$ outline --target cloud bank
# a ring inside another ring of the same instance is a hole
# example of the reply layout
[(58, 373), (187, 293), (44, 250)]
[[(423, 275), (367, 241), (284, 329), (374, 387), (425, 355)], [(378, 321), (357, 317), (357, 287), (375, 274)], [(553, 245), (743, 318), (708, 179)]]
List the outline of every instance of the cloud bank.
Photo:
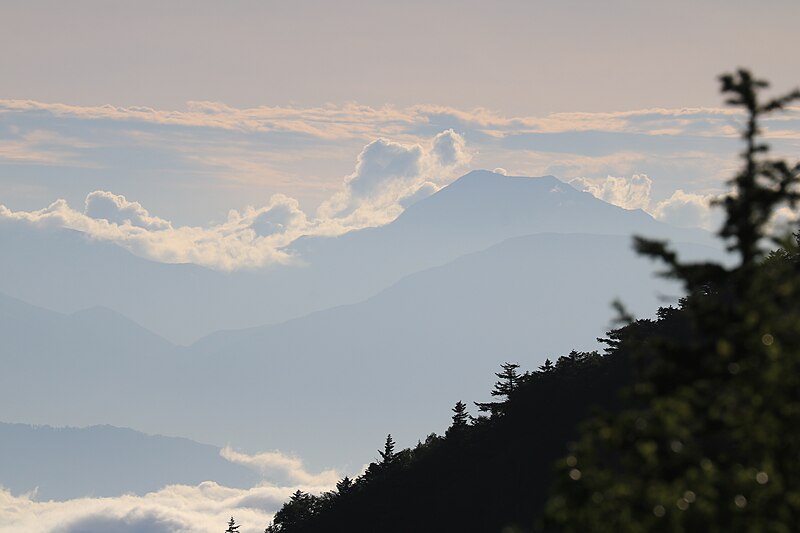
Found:
[(328, 470), (315, 474), (308, 472), (300, 459), (275, 452), (248, 455), (225, 448), (220, 452), (224, 458), (263, 473), (264, 483), (248, 489), (239, 489), (222, 486), (212, 481), (206, 481), (196, 486), (172, 485), (142, 496), (132, 495), (102, 498), (83, 498), (64, 501), (37, 501), (34, 494), (15, 495), (0, 486), (0, 532), (31, 531), (52, 533), (220, 533), (232, 514), (241, 526), (240, 533), (261, 533), (279, 508), (296, 489), (317, 494), (332, 489), (340, 476), (335, 470)]
[(115, 243), (144, 258), (167, 263), (192, 263), (220, 270), (251, 269), (291, 263), (294, 259), (285, 247), (302, 235), (338, 235), (352, 230), (382, 225), (392, 221), (409, 205), (433, 193), (455, 177), (455, 172), (471, 159), (462, 136), (450, 129), (437, 134), (428, 144), (406, 144), (380, 139), (367, 144), (358, 156), (354, 173), (345, 177), (338, 191), (320, 206), (315, 216), (309, 217), (301, 208), (296, 199), (280, 194), (273, 195), (267, 205), (229, 211), (226, 221), (208, 227), (190, 226), (175, 226), (169, 221), (152, 214), (139, 203), (108, 191), (93, 191), (87, 195), (83, 211), (76, 211), (62, 198), (43, 209), (34, 211), (14, 211), (0, 204), (0, 223), (26, 224), (38, 228), (78, 230), (93, 239)]

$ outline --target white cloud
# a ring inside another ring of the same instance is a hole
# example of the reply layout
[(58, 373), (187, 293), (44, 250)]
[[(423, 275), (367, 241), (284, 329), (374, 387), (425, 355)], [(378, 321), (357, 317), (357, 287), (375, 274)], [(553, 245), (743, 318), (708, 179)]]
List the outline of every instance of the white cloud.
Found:
[(688, 193), (678, 189), (668, 198), (656, 204), (650, 213), (655, 217), (660, 220), (676, 226), (687, 227), (697, 227), (712, 231), (717, 230), (722, 220), (722, 211), (715, 209), (710, 205), (715, 195), (703, 195)]
[(317, 494), (334, 488), (340, 476), (333, 470), (326, 470), (317, 474), (310, 473), (304, 468), (301, 460), (275, 452), (247, 455), (225, 448), (220, 452), (223, 457), (261, 472), (269, 481), (252, 488), (242, 489), (225, 487), (211, 481), (204, 482), (196, 486), (172, 485), (141, 496), (133, 495), (98, 498), (82, 498), (64, 501), (37, 501), (34, 494), (14, 495), (0, 486), (0, 533), (22, 531), (39, 531), (43, 533), (220, 533), (232, 514), (241, 526), (240, 533), (261, 533), (274, 514), (295, 490)]
[(118, 225), (129, 224), (135, 226), (152, 230), (163, 230), (170, 229), (172, 225), (167, 221), (153, 216), (137, 202), (130, 202), (123, 196), (104, 191), (95, 191), (86, 196), (84, 214), (92, 219), (103, 219)]
[(227, 460), (250, 468), (260, 473), (263, 478), (274, 481), (279, 480), (285, 485), (333, 486), (342, 477), (333, 469), (326, 470), (318, 474), (311, 474), (304, 467), (301, 459), (286, 455), (280, 452), (264, 452), (252, 455), (237, 452), (229, 447), (225, 447), (220, 451), (220, 455)]
[(103, 498), (85, 498), (63, 501), (36, 501), (27, 495), (17, 496), (0, 487), (0, 532), (37, 531), (44, 533), (114, 533), (154, 532), (217, 533), (224, 529), (226, 522), (232, 514), (242, 526), (240, 533), (262, 532), (274, 514), (296, 489), (317, 493), (330, 489), (330, 486), (305, 486), (279, 487), (266, 485), (245, 489), (228, 488), (208, 481), (196, 486), (172, 485), (142, 496), (131, 495)]
[(466, 149), (463, 137), (451, 129), (438, 134), (428, 146), (417, 144), (403, 144), (380, 138), (367, 145), (359, 155), (354, 173), (346, 177), (342, 188), (319, 207), (318, 216), (324, 226), (353, 229), (385, 224), (395, 219), (411, 203), (411, 199), (427, 196), (456, 177), (455, 171), (470, 161), (471, 156)]
[(28, 224), (36, 228), (65, 228), (82, 232), (94, 239), (112, 242), (148, 259), (171, 263), (192, 263), (220, 270), (251, 269), (277, 264), (288, 264), (296, 260), (284, 249), (301, 235), (337, 235), (354, 229), (385, 224), (396, 218), (407, 206), (433, 193), (455, 177), (455, 172), (470, 159), (463, 138), (451, 129), (436, 136), (429, 145), (406, 144), (380, 139), (369, 143), (358, 156), (355, 172), (345, 177), (339, 190), (320, 207), (316, 218), (310, 219), (301, 209), (297, 200), (281, 194), (274, 194), (266, 206), (231, 210), (225, 222), (206, 227), (173, 225), (170, 221), (153, 215), (139, 203), (108, 191), (93, 191), (87, 195), (82, 213), (69, 206), (65, 200), (59, 200), (38, 211), (13, 211), (0, 204), (0, 221)]
[(443, 167), (453, 167), (462, 165), (466, 163), (470, 160), (470, 156), (467, 151), (464, 138), (452, 129), (437, 134), (433, 141), (431, 151), (438, 164)]
[(627, 209), (647, 209), (650, 203), (650, 197), (652, 181), (647, 175), (637, 174), (630, 178), (609, 176), (602, 180), (591, 180), (584, 178), (575, 178), (569, 183), (579, 190), (585, 191), (602, 200)]
[(609, 176), (602, 180), (593, 180), (586, 178), (571, 179), (570, 184), (580, 190), (588, 192), (600, 199), (627, 209), (642, 209), (657, 219), (675, 226), (686, 227), (695, 227), (713, 231), (717, 230), (722, 220), (721, 210), (713, 208), (711, 204), (716, 195), (688, 193), (678, 188), (670, 197), (660, 201), (653, 201), (651, 194), (653, 182), (646, 174), (634, 174), (630, 178)]

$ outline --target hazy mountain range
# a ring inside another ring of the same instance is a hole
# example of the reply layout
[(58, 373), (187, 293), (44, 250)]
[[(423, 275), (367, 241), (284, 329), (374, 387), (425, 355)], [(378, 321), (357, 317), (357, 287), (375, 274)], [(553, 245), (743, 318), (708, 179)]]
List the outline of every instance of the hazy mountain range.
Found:
[(147, 435), (133, 430), (105, 425), (85, 428), (60, 428), (0, 423), (0, 455), (7, 460), (0, 461), (0, 478), (2, 485), (17, 494), (36, 490), (35, 497), (40, 500), (58, 500), (90, 496), (115, 496), (130, 492), (142, 494), (160, 489), (166, 485), (179, 483), (193, 485), (209, 480), (231, 487), (251, 487), (259, 481), (259, 476), (252, 470), (224, 459), (218, 447), (201, 444), (182, 438)]
[[(446, 427), (455, 401), (486, 400), (500, 362), (517, 360), (527, 369), (575, 349), (594, 349), (612, 320), (611, 299), (620, 298), (638, 316), (652, 315), (658, 306), (679, 296), (681, 289), (653, 276), (654, 265), (631, 251), (631, 233), (671, 239), (685, 257), (721, 257), (704, 231), (672, 228), (643, 213), (614, 207), (553, 178), (509, 177), (482, 171), (468, 174), (432, 196), (413, 205), (391, 224), (331, 238), (302, 238), (291, 247), (301, 265), (224, 274), (191, 265), (161, 264), (143, 260), (113, 245), (88, 240), (80, 233), (62, 230), (37, 231), (0, 225), (0, 243), (10, 251), (0, 266), (0, 330), (5, 371), (0, 374), (0, 420), (55, 425), (111, 424), (253, 451), (271, 449), (298, 453), (314, 468), (336, 466), (352, 472), (373, 458), (385, 435), (392, 432), (401, 444)], [(204, 337), (189, 346), (176, 345)]]

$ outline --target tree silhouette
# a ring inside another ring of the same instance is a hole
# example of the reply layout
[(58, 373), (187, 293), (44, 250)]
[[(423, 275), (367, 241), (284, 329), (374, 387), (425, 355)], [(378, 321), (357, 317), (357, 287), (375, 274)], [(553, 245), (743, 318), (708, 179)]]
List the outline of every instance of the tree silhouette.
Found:
[(391, 435), (392, 434), (388, 434), (384, 447), (384, 451), (379, 451), (381, 458), (381, 465), (386, 466), (390, 465), (393, 461), (395, 457), (394, 449), (395, 447), (395, 443)]
[(275, 533), (300, 527), (305, 523), (317, 512), (318, 502), (318, 498), (301, 490), (297, 490), (275, 515), (271, 524), (266, 528), (265, 533)]
[(469, 415), (467, 411), (466, 405), (462, 402), (458, 401), (453, 408), (452, 424), (450, 429), (458, 431), (468, 426)]
[(225, 531), (224, 533), (238, 533), (239, 525), (236, 525), (233, 515), (228, 522), (228, 527)]
[(613, 415), (599, 415), (587, 423), (569, 455), (559, 463), (559, 474), (547, 510), (547, 524), (562, 531), (632, 532), (637, 531), (790, 531), (800, 520), (800, 275), (796, 262), (797, 244), (783, 239), (784, 250), (765, 259), (763, 247), (772, 215), (781, 205), (795, 206), (800, 168), (766, 158), (767, 147), (758, 141), (760, 118), (800, 97), (799, 91), (762, 103), (758, 95), (768, 84), (742, 71), (721, 77), (722, 91), (731, 95), (727, 102), (745, 109), (743, 167), (729, 183), (734, 190), (719, 203), (727, 216), (719, 235), (740, 259), (731, 269), (716, 263), (682, 263), (666, 243), (639, 238), (634, 242), (639, 253), (661, 260), (667, 267), (665, 275), (682, 281), (688, 293), (679, 310), (663, 311), (660, 321), (679, 319), (683, 336), (658, 338), (639, 335), (653, 325), (647, 321), (635, 322), (615, 333), (610, 350), (635, 352), (640, 370), (629, 403), (638, 407)]
[(493, 389), (490, 395), (504, 398), (498, 402), (475, 402), (475, 404), (481, 412), (489, 412), (493, 415), (501, 414), (508, 401), (519, 385), (521, 378), (517, 372), (519, 364), (506, 362), (501, 365), (502, 371), (495, 374), (499, 379), (495, 384)]
[(346, 476), (336, 484), (336, 488), (339, 494), (342, 495), (347, 494), (353, 487), (352, 479)]

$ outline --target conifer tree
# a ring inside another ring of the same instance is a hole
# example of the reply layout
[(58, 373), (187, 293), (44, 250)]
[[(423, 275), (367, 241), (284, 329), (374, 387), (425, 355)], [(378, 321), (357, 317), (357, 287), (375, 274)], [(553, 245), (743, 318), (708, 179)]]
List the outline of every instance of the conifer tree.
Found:
[(238, 528), (239, 530), (240, 525), (236, 525), (233, 515), (228, 522), (228, 528), (226, 529), (224, 533), (238, 533)]
[(634, 407), (617, 415), (597, 416), (587, 424), (569, 456), (560, 461), (555, 493), (547, 505), (548, 524), (564, 532), (704, 531), (708, 532), (791, 531), (800, 521), (800, 287), (800, 272), (795, 261), (780, 259), (799, 256), (796, 244), (785, 240), (785, 250), (764, 260), (764, 246), (771, 217), (778, 207), (797, 203), (800, 166), (766, 158), (767, 147), (759, 142), (759, 119), (800, 97), (800, 90), (762, 104), (759, 93), (768, 85), (743, 70), (721, 78), (723, 92), (731, 95), (728, 103), (745, 108), (743, 168), (730, 182), (734, 190), (720, 202), (727, 216), (719, 235), (740, 260), (732, 269), (716, 263), (683, 263), (665, 243), (638, 238), (635, 245), (640, 253), (659, 259), (667, 266), (667, 275), (683, 282), (688, 294), (679, 312), (687, 325), (688, 339), (629, 340), (626, 330), (639, 326), (637, 322), (615, 333), (613, 349), (635, 351), (640, 371), (630, 396)]
[(484, 403), (478, 402), (474, 402), (481, 412), (489, 412), (494, 415), (502, 413), (509, 399), (518, 387), (521, 378), (517, 372), (519, 364), (506, 362), (501, 365), (502, 371), (495, 374), (499, 379), (495, 384), (493, 389), (490, 395), (504, 398), (498, 402), (488, 402)]
[(342, 495), (348, 493), (352, 489), (353, 485), (352, 480), (346, 476), (336, 484), (336, 488), (339, 494)]
[(395, 443), (393, 439), (391, 434), (388, 434), (384, 447), (384, 451), (379, 451), (381, 458), (381, 465), (384, 466), (388, 465), (392, 463), (395, 457), (394, 449), (395, 447)]
[(466, 406), (463, 402), (459, 401), (455, 404), (452, 410), (453, 412), (451, 429), (460, 430), (468, 426), (469, 415), (467, 411)]

